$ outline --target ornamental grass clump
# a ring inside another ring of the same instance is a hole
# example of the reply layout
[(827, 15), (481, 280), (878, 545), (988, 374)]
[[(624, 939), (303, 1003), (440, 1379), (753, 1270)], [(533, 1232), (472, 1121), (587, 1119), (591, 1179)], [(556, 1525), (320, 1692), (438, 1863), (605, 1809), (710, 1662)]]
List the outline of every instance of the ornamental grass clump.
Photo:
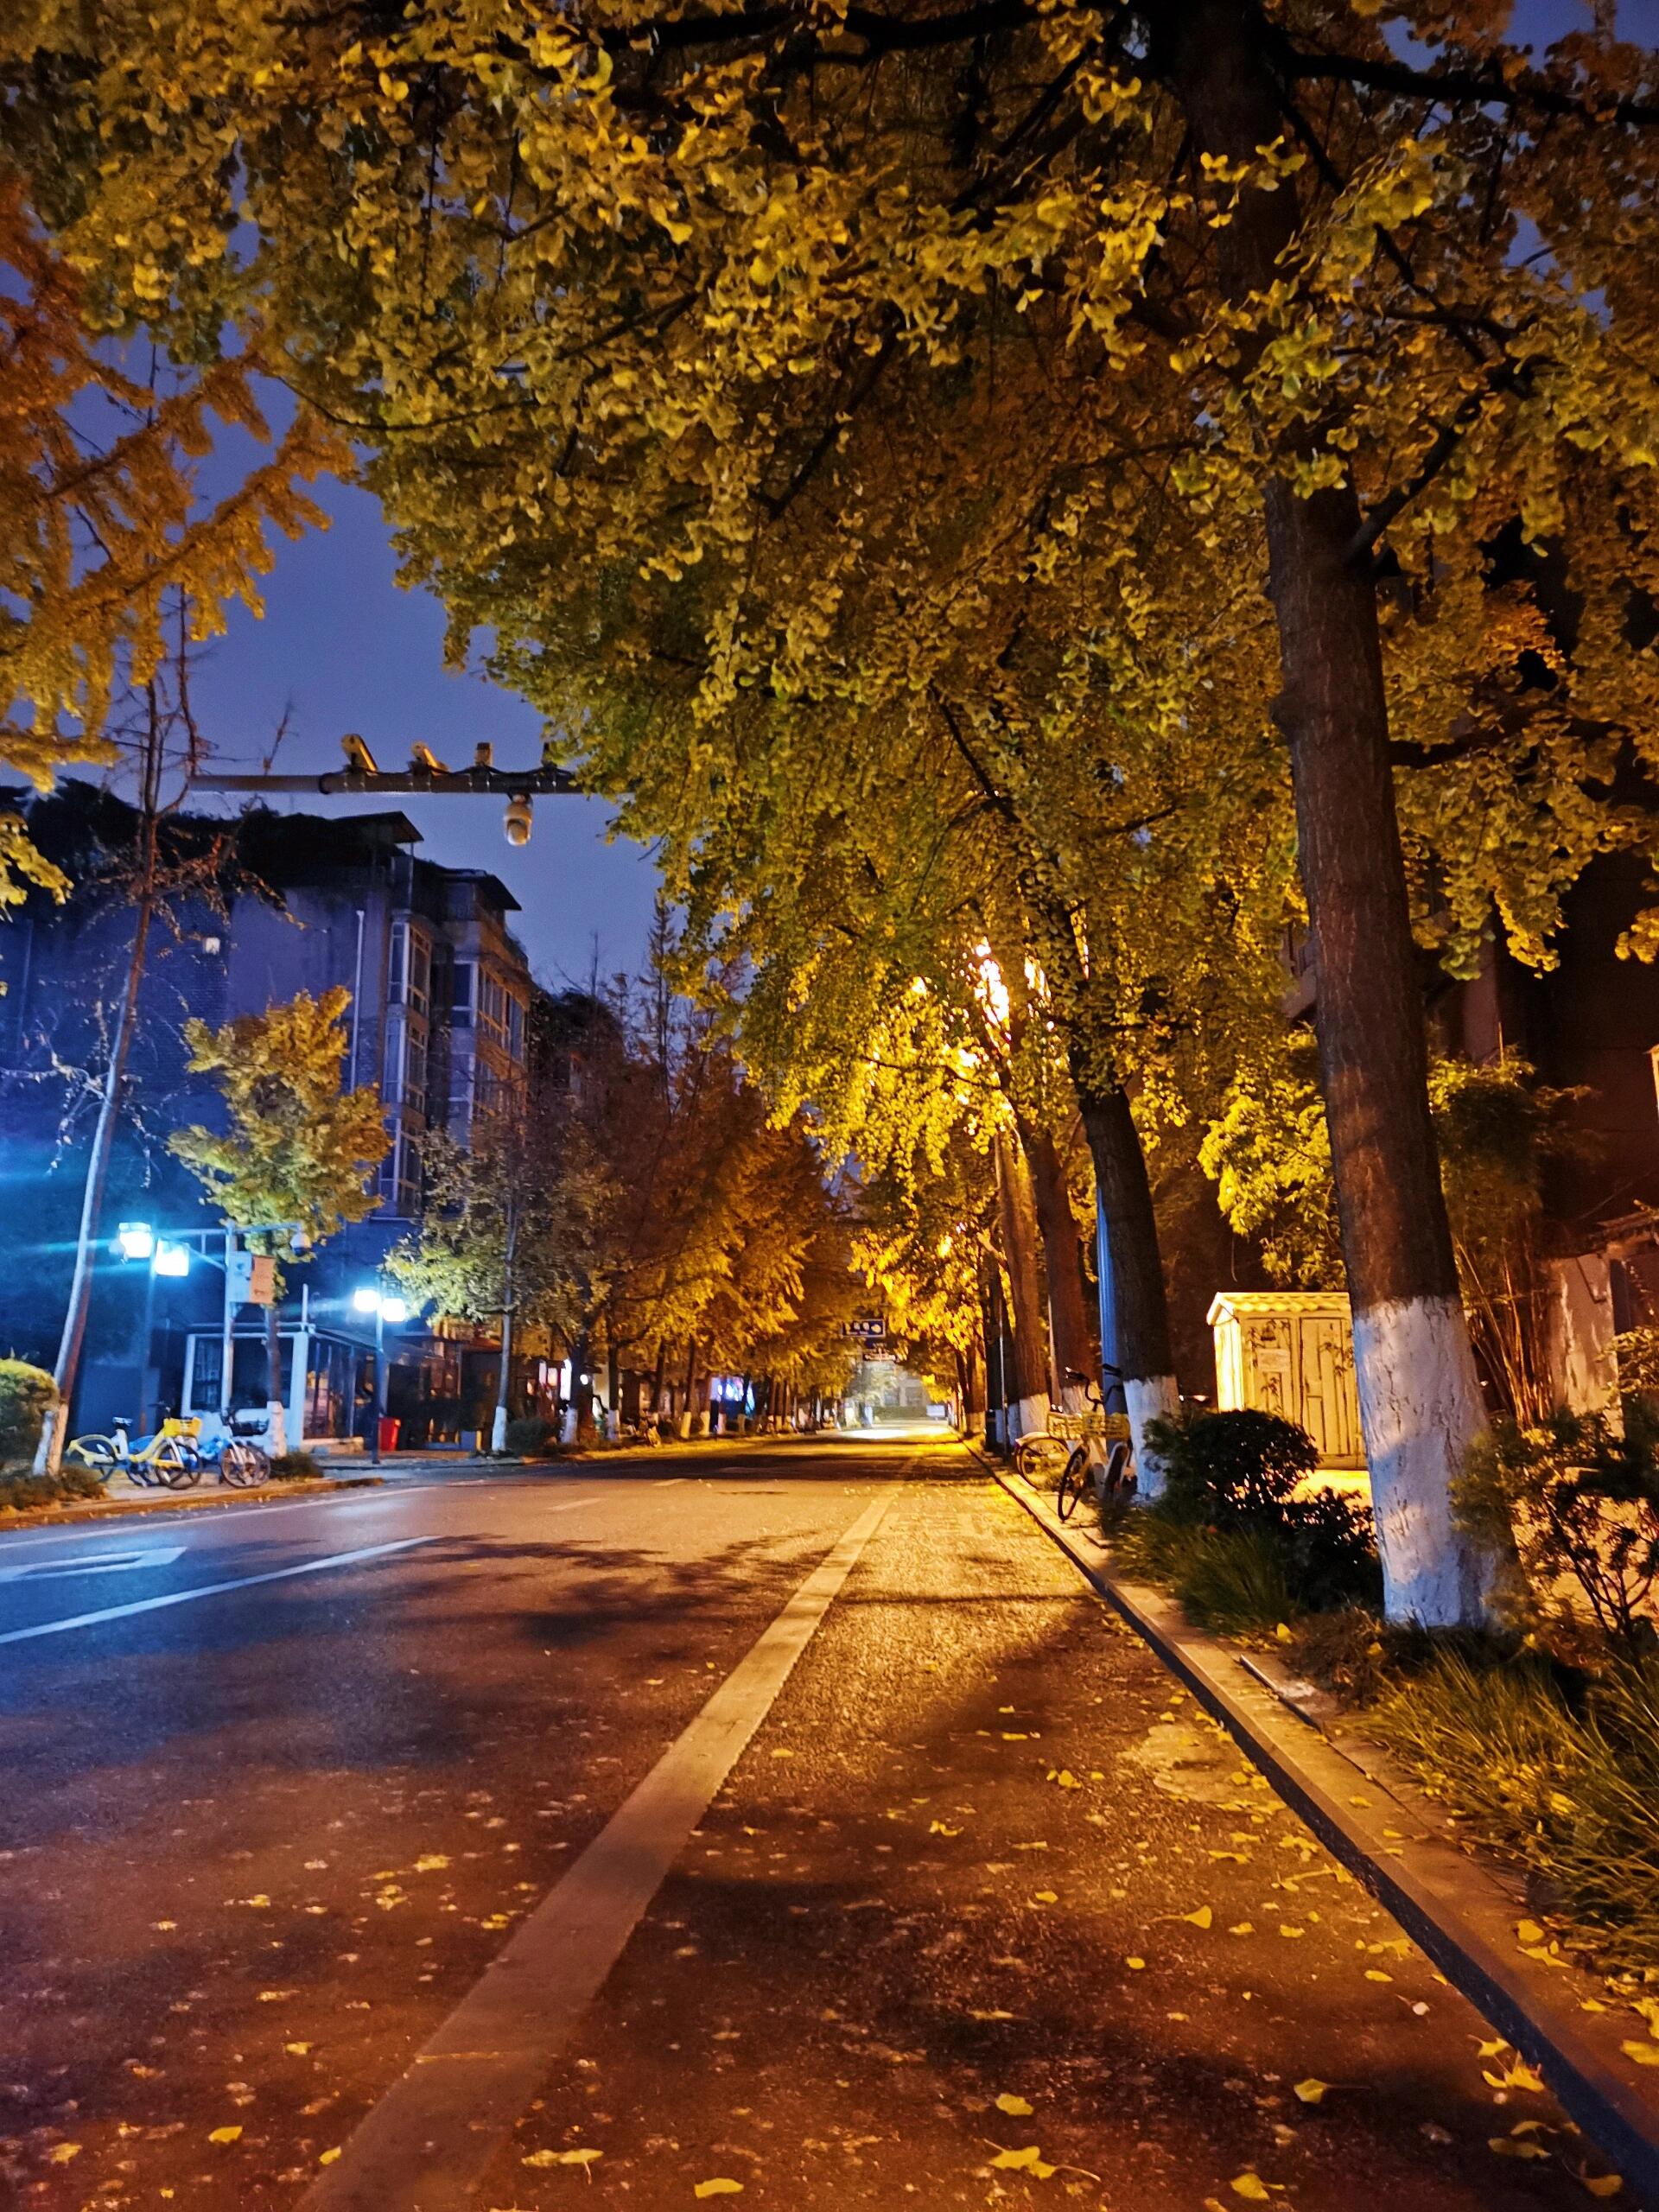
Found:
[(1261, 1410), (1192, 1414), (1153, 1424), (1147, 1440), (1164, 1463), (1164, 1493), (1149, 1506), (1113, 1514), (1107, 1524), (1120, 1565), (1171, 1587), (1198, 1624), (1229, 1632), (1269, 1629), (1304, 1613), (1379, 1599), (1381, 1580), (1369, 1513), (1333, 1492), (1306, 1490), (1306, 1478), (1318, 1466), (1317, 1449), (1305, 1429)]

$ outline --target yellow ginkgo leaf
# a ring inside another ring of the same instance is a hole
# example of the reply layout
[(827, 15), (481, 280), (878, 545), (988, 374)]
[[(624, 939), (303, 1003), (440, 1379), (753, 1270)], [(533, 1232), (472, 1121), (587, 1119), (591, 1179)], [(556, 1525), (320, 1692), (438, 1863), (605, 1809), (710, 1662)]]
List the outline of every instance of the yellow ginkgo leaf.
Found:
[(1230, 1926), (1228, 1932), (1236, 1936), (1249, 1936), (1255, 1932), (1253, 1922), (1246, 1920)]
[(1192, 1911), (1180, 1916), (1184, 1921), (1201, 1929), (1208, 1929), (1212, 1924), (1213, 1915), (1211, 1907), (1207, 1904)]
[(1494, 2154), (1514, 2158), (1535, 2160), (1548, 2158), (1549, 2153), (1547, 2148), (1529, 2138), (1503, 2137), (1489, 2139), (1489, 2147)]
[(1061, 1789), (1080, 1789), (1083, 1785), (1076, 1776), (1069, 1769), (1062, 1768), (1050, 1773), (1048, 1778), (1055, 1782)]
[(563, 2152), (544, 2149), (524, 2157), (520, 2162), (529, 2167), (544, 2169), (557, 2166), (570, 2166), (588, 2169), (603, 2155), (599, 2150), (585, 2148)]
[(1242, 2198), (1254, 2202), (1270, 2202), (1270, 2192), (1268, 2187), (1253, 2171), (1247, 2171), (1232, 2178), (1230, 2185), (1234, 2193)]
[(1146, 1963), (1145, 1958), (1136, 1955), (1127, 1956), (1124, 1963), (1128, 1969), (1137, 1971), (1144, 1969)]
[[(771, 1757), (774, 1759), (783, 1759), (792, 1758), (795, 1755), (793, 1750), (787, 1748), (776, 1748), (772, 1751)], [(734, 2187), (741, 2184), (734, 2184)]]
[(999, 2170), (1027, 2171), (1039, 2179), (1049, 2178), (1057, 2169), (1042, 2159), (1039, 2145), (1029, 2145), (1019, 2150), (1002, 2150), (989, 2162), (992, 2167)]
[(714, 2177), (695, 2184), (693, 2194), (698, 2199), (742, 2193), (744, 2186), (741, 2183), (728, 2177)]
[(1502, 2039), (1491, 2039), (1480, 2042), (1478, 2047), (1478, 2056), (1483, 2059), (1497, 2056), (1510, 2048), (1509, 2044)]
[(959, 1827), (951, 1827), (938, 1820), (933, 1820), (930, 1826), (930, 1833), (948, 1837), (958, 1836), (962, 1832)]
[(217, 2144), (229, 2144), (238, 2140), (244, 2131), (240, 2124), (232, 2124), (215, 2128), (210, 2132), (208, 2140)]
[(1363, 1978), (1370, 1981), (1383, 1984), (1391, 1983), (1393, 1977), (1384, 1970), (1375, 1968), (1367, 1968)]
[(308, 2041), (295, 2041), (285, 2044), (284, 2048), (289, 2054), (299, 2056), (309, 2055), (314, 2044)]
[(1300, 1926), (1281, 1924), (1279, 1931), (1282, 1938), (1300, 1938), (1305, 1936), (1305, 1929)]
[(1608, 2199), (1618, 2194), (1622, 2189), (1622, 2179), (1620, 2176), (1611, 2173), (1599, 2176), (1580, 2175), (1579, 2178), (1588, 2193), (1599, 2198)]
[(1659, 2066), (1659, 2043), (1625, 2040), (1621, 2044), (1622, 2051), (1637, 2064), (1649, 2067)]
[(441, 1853), (429, 1853), (420, 1856), (415, 1863), (414, 1871), (418, 1873), (447, 1869), (451, 1863), (448, 1855)]
[(1274, 1633), (1276, 1640), (1284, 1643), (1292, 1642), (1292, 1633), (1287, 1624), (1281, 1622), (1276, 1625)]
[(342, 2154), (341, 2146), (334, 2146), (320, 2153), (319, 2164), (328, 2165), (337, 2161)]
[(1010, 2116), (1030, 2116), (1034, 2108), (1027, 2100), (1010, 2093), (1001, 2093), (995, 2098), (995, 2104), (998, 2110)]
[(1317, 2077), (1308, 2077), (1294, 2085), (1294, 2094), (1303, 2103), (1315, 2105), (1320, 2102), (1331, 2085)]
[(1033, 1902), (1044, 1904), (1050, 1904), (1058, 1902), (1058, 1894), (1051, 1890), (1042, 1890), (1033, 1893)]
[(48, 2163), (66, 2164), (79, 2155), (82, 2147), (79, 2143), (61, 2142), (53, 2146), (48, 2154)]
[(1523, 1946), (1536, 1946), (1547, 1941), (1545, 1929), (1537, 1923), (1530, 1919), (1524, 1919), (1516, 1924), (1516, 1935), (1518, 1942)]
[(999, 2022), (1013, 2020), (1015, 2016), (1010, 2012), (1000, 2009), (986, 2010), (970, 2010), (969, 2017), (976, 2022)]

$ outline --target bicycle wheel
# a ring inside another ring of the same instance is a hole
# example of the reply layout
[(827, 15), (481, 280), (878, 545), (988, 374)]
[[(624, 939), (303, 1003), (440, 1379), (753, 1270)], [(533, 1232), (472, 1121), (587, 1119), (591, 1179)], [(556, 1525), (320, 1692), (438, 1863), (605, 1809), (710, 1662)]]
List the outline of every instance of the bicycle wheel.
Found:
[(200, 1481), (200, 1467), (199, 1459), (175, 1437), (162, 1437), (156, 1443), (151, 1456), (151, 1463), (157, 1478), (171, 1489), (179, 1490), (193, 1486)]
[(1062, 1472), (1057, 1491), (1057, 1509), (1061, 1521), (1068, 1521), (1089, 1487), (1089, 1469), (1087, 1452), (1080, 1443), (1071, 1452)]
[(1113, 1446), (1101, 1478), (1100, 1493), (1103, 1503), (1126, 1502), (1135, 1488), (1135, 1477), (1133, 1467), (1130, 1446), (1126, 1442), (1119, 1441)]
[(72, 1440), (65, 1447), (63, 1459), (65, 1465), (78, 1468), (95, 1475), (99, 1481), (107, 1484), (121, 1464), (121, 1457), (112, 1440), (105, 1435), (92, 1433)]
[(242, 1440), (233, 1439), (226, 1442), (219, 1460), (220, 1480), (229, 1485), (241, 1487), (256, 1485), (268, 1479), (270, 1463), (263, 1450)]

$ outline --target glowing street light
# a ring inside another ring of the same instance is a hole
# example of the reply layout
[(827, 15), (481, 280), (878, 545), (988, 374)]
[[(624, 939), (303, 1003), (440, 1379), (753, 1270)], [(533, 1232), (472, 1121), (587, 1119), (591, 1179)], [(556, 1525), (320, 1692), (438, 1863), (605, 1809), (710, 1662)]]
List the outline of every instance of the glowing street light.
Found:
[(375, 1316), (375, 1382), (371, 1450), (372, 1462), (378, 1464), (381, 1458), (381, 1426), (385, 1415), (387, 1374), (385, 1351), (385, 1327), (388, 1324), (397, 1326), (410, 1319), (410, 1308), (404, 1299), (384, 1291), (378, 1284), (364, 1284), (354, 1288), (352, 1303), (355, 1312)]
[(191, 1255), (188, 1246), (160, 1238), (156, 1242), (151, 1264), (152, 1274), (159, 1278), (186, 1279), (190, 1273)]
[(140, 1261), (151, 1259), (156, 1250), (156, 1236), (150, 1224), (142, 1221), (124, 1221), (119, 1224), (116, 1242), (118, 1255), (124, 1260)]

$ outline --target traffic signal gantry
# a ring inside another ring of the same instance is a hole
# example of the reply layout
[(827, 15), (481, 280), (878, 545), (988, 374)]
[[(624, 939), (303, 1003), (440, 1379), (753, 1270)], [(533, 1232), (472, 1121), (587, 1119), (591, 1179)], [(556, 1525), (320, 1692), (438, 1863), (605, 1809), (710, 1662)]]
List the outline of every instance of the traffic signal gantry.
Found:
[(422, 742), (413, 746), (407, 770), (381, 770), (363, 737), (349, 732), (340, 741), (346, 764), (345, 769), (314, 774), (204, 772), (193, 779), (195, 790), (229, 792), (346, 795), (504, 796), (507, 801), (504, 826), (508, 842), (518, 847), (529, 842), (534, 797), (574, 795), (579, 789), (573, 772), (546, 759), (537, 768), (505, 770), (493, 766), (492, 744), (479, 742), (471, 767), (451, 769)]

